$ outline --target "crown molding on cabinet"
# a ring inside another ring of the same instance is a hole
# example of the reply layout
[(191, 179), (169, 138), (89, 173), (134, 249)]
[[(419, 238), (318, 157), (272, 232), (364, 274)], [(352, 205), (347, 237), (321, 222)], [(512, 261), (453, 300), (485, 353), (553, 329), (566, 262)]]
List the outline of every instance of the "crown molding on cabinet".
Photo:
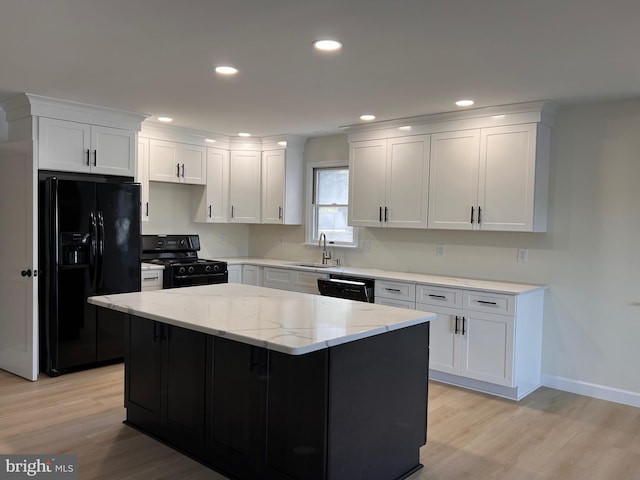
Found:
[(62, 119), (89, 124), (98, 125), (135, 131), (140, 131), (142, 122), (150, 115), (127, 111), (52, 98), (28, 93), (24, 93), (8, 99), (0, 105), (6, 113), (6, 121), (11, 122), (34, 116)]
[[(554, 116), (559, 109), (559, 105), (550, 101), (539, 101), (517, 104), (495, 106), (398, 119), (364, 124), (350, 125), (340, 127), (349, 135), (349, 142), (385, 138), (402, 137), (451, 131), (531, 123), (540, 123), (552, 128)], [(410, 127), (410, 131), (399, 129), (399, 127)]]

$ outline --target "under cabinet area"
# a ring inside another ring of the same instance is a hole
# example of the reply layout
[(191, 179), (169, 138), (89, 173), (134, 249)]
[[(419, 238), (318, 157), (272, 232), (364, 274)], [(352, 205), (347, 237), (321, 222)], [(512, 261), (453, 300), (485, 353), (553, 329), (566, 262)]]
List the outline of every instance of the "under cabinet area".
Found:
[(417, 284), (416, 289), (416, 309), (436, 313), (438, 318), (431, 323), (430, 368), (433, 379), (519, 400), (540, 386), (541, 382), (542, 315), (543, 291), (538, 290), (518, 295), (507, 295), (478, 291), (473, 291)]
[(135, 141), (136, 136), (135, 131), (50, 118), (40, 117), (38, 124), (38, 169), (134, 177), (136, 172)]

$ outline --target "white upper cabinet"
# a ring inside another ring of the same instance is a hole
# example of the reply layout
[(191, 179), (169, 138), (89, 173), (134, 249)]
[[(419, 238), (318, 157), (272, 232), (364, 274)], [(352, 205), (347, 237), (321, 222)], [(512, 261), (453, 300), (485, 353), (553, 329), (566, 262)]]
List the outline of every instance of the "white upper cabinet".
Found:
[(202, 190), (200, 187), (193, 187), (191, 194), (193, 217), (193, 222), (218, 223), (226, 223), (229, 219), (229, 158), (230, 158), (228, 150), (217, 148), (207, 148), (207, 161), (206, 170), (207, 174), (206, 185)]
[(432, 134), (431, 147), (428, 228), (461, 229), (471, 230), (474, 226), (471, 222), (472, 207), (477, 216), (477, 189), (479, 173), (479, 151), (480, 139), (479, 130), (462, 131)]
[(302, 195), (303, 173), (302, 150), (282, 149), (265, 151), (262, 154), (262, 223), (281, 224), (302, 224), (303, 208), (304, 203)]
[(375, 227), (380, 226), (404, 228), (425, 228), (427, 223), (428, 178), (429, 170), (429, 135), (417, 135), (405, 137), (357, 142), (350, 144), (350, 193), (349, 224), (355, 226)]
[(260, 223), (261, 219), (261, 151), (230, 151), (230, 181), (229, 185), (230, 223)]
[(39, 144), (38, 153), (39, 169), (135, 177), (136, 170), (135, 153), (136, 132), (123, 129), (100, 126), (50, 118), (40, 117), (38, 139)]
[(149, 180), (154, 181), (177, 183), (196, 184), (204, 185), (206, 182), (206, 147), (162, 140), (155, 139), (151, 139), (149, 150)]
[(141, 183), (141, 221), (149, 221), (150, 216), (149, 193), (149, 138), (138, 137), (137, 168), (136, 182)]
[(548, 128), (542, 125), (523, 124), (435, 134), (432, 139), (429, 208), (429, 228), (477, 230), (523, 231), (531, 232), (546, 231), (547, 194), (549, 159)]
[(383, 216), (382, 211), (385, 199), (387, 141), (379, 140), (356, 142), (350, 144), (349, 167), (349, 225), (365, 227), (376, 227), (382, 225)]

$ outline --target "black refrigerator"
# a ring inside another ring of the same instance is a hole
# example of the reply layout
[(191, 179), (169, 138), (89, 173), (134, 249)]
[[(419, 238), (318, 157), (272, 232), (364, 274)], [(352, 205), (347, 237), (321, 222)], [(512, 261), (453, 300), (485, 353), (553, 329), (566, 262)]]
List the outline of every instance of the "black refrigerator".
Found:
[(87, 304), (88, 296), (140, 291), (140, 184), (125, 182), (126, 178), (52, 175), (41, 172), (39, 180), (39, 243), (40, 267), (39, 290), (40, 350), (40, 370), (51, 376), (122, 360), (124, 353), (124, 314)]

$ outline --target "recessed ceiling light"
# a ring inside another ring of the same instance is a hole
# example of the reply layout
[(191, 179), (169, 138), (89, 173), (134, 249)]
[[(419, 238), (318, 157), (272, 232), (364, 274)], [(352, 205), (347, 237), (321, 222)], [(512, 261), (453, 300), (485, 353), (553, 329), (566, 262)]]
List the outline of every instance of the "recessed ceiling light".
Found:
[(464, 100), (459, 100), (455, 102), (456, 105), (460, 107), (464, 107), (471, 106), (475, 103), (474, 102), (473, 100), (463, 99)]
[(506, 117), (507, 116), (503, 114), (501, 115), (495, 115), (491, 117), (496, 120), (502, 119)]
[(287, 142), (285, 141), (279, 141), (276, 143), (280, 146), (285, 147), (287, 146)]
[(238, 136), (243, 137), (250, 137), (251, 135), (250, 133), (242, 132), (238, 133)]
[(158, 121), (168, 123), (173, 121), (174, 120), (170, 117), (164, 116), (159, 116), (158, 119)]
[(218, 66), (214, 68), (216, 72), (223, 75), (233, 75), (239, 72), (235, 67), (229, 66)]
[(338, 50), (342, 48), (342, 43), (336, 40), (322, 39), (323, 40), (318, 40), (313, 43), (313, 46), (317, 49), (323, 51), (334, 51)]
[(206, 137), (205, 142), (211, 143), (215, 143), (217, 141), (214, 139), (207, 138)]
[(402, 126), (398, 127), (399, 130), (406, 131), (411, 131), (412, 129), (412, 127), (410, 126)]
[(369, 114), (364, 114), (359, 117), (359, 118), (364, 121), (371, 121), (375, 119), (376, 118), (375, 115)]

